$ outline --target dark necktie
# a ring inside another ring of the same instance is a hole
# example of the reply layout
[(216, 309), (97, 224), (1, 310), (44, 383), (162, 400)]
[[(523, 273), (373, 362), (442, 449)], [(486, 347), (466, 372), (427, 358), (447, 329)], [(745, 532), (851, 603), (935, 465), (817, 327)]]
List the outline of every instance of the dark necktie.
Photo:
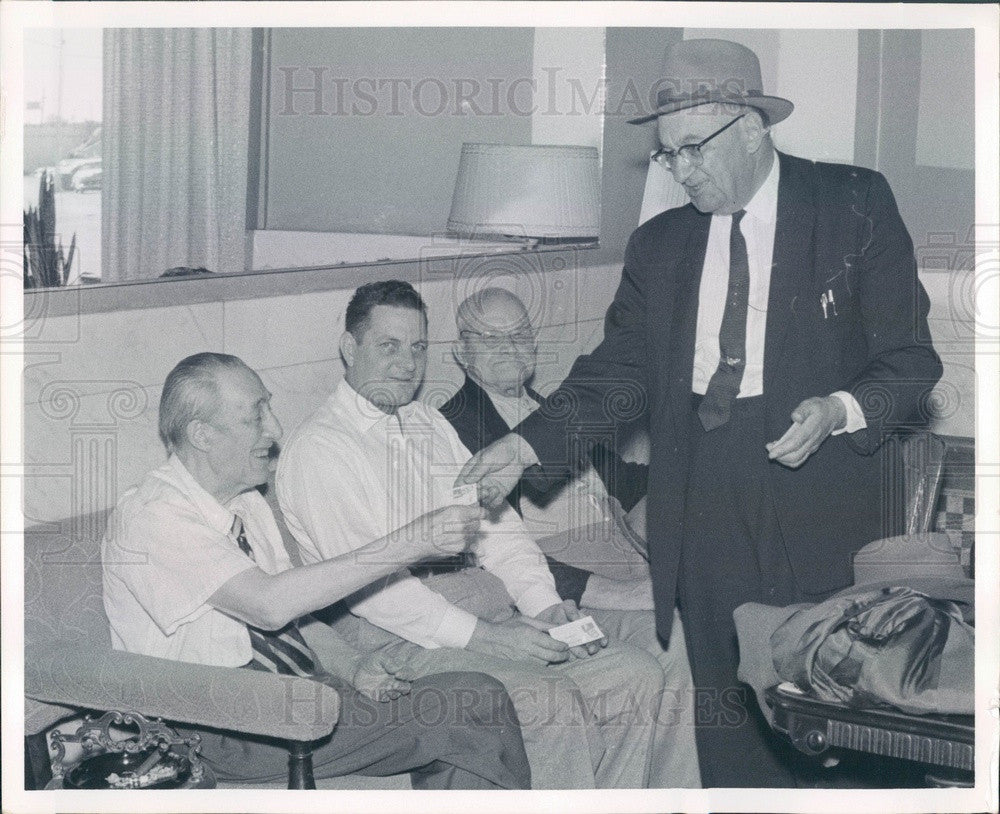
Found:
[[(310, 676), (317, 673), (317, 660), (314, 653), (301, 635), (295, 620), (277, 631), (266, 631), (248, 625), (247, 629), (250, 636), (253, 658), (247, 666), (254, 669), (287, 675)], [(239, 515), (235, 515), (232, 531), (240, 548), (250, 559), (255, 561), (255, 557), (247, 539), (244, 524)]]
[(728, 423), (733, 402), (738, 395), (746, 363), (746, 326), (748, 310), (749, 267), (746, 243), (739, 226), (746, 211), (740, 210), (732, 215), (730, 242), (730, 264), (727, 297), (719, 333), (720, 359), (718, 367), (711, 379), (704, 397), (698, 408), (698, 414), (705, 430), (711, 430)]

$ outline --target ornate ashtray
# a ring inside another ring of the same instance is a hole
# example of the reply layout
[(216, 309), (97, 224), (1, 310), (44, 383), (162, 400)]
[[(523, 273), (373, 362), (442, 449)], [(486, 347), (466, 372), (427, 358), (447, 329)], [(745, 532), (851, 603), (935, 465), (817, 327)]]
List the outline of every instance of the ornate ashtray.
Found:
[[(200, 759), (200, 738), (196, 733), (189, 737), (181, 737), (159, 719), (150, 720), (137, 713), (109, 711), (97, 721), (87, 716), (75, 734), (65, 734), (58, 730), (51, 732), (53, 787), (72, 789), (151, 789), (214, 788), (214, 778)], [(66, 744), (79, 744), (86, 755), (75, 764), (66, 764)]]
[(86, 758), (64, 776), (64, 787), (74, 789), (170, 789), (179, 788), (191, 778), (191, 766), (187, 758), (154, 747), (140, 752), (107, 753)]

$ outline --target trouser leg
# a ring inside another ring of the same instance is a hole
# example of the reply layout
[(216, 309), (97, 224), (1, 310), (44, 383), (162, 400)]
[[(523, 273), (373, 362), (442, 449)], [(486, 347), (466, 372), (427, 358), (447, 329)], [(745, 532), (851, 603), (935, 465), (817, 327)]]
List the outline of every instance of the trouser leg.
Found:
[(449, 672), (414, 681), (415, 692), (411, 689), (412, 706), (415, 723), (423, 730), (417, 735), (420, 740), (426, 739), (428, 726), (436, 733), (435, 761), (410, 773), (414, 789), (531, 789), (531, 774), (515, 709), (501, 682), (480, 673), (468, 672)]
[(663, 671), (655, 658), (645, 650), (619, 641), (613, 641), (597, 655), (559, 665), (580, 689), (598, 726), (606, 748), (595, 775), (598, 788), (644, 788), (648, 786), (654, 743), (656, 714), (663, 692)]
[(455, 648), (426, 649), (392, 636), (393, 641), (381, 647), (420, 676), (444, 670), (472, 670), (490, 675), (502, 682), (515, 708), (531, 770), (532, 789), (595, 788), (595, 770), (604, 754), (604, 743), (599, 729), (589, 712), (580, 690), (569, 676), (551, 666), (514, 662)]
[(443, 670), (475, 670), (494, 676), (504, 684), (517, 711), (531, 768), (533, 788), (643, 787), (647, 781), (653, 731), (649, 709), (662, 692), (662, 669), (648, 653), (614, 641), (597, 655), (554, 666), (511, 661), (453, 648), (427, 650), (393, 636), (391, 643), (383, 637), (381, 646), (419, 674)]
[[(313, 755), (315, 776), (320, 779), (355, 773), (379, 777), (411, 771), (414, 788), (448, 789), (530, 788), (530, 773), (513, 707), (499, 682), (477, 673), (453, 673), (414, 680), (410, 694), (392, 702), (373, 702), (334, 679), (329, 680), (341, 694), (341, 714), (332, 735), (316, 743)], [(283, 742), (268, 738), (232, 736), (215, 732), (202, 732), (203, 755), (220, 779), (242, 782), (264, 782), (285, 778), (288, 753)]]
[(708, 787), (782, 787), (795, 785), (786, 757), (788, 748), (768, 729), (750, 689), (737, 680), (738, 649), (732, 611), (749, 600), (782, 606), (797, 600), (797, 593), (769, 491), (761, 399), (738, 401), (729, 423), (706, 434), (692, 412), (692, 431), (696, 446), (688, 484), (679, 587), (681, 610), (696, 693), (696, 733), (703, 786)]
[(585, 608), (582, 612), (591, 614), (605, 633), (614, 638), (645, 650), (656, 658), (664, 674), (664, 690), (656, 712), (649, 782), (649, 788), (697, 788), (701, 786), (694, 726), (694, 688), (680, 616), (675, 609), (669, 648), (665, 648), (656, 633), (654, 614), (648, 611), (619, 611)]

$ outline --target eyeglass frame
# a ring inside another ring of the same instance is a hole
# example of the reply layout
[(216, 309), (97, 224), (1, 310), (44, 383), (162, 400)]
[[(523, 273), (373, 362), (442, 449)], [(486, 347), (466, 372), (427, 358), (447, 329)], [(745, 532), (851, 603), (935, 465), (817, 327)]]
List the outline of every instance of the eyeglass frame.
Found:
[[(532, 329), (528, 328), (509, 332), (497, 333), (476, 331), (471, 329), (463, 329), (459, 331), (459, 336), (464, 339), (469, 335), (481, 341), (487, 348), (494, 350), (500, 347), (505, 340), (514, 346), (525, 347), (536, 343), (537, 337)], [(519, 335), (523, 339), (516, 339)]]
[[(741, 119), (748, 114), (744, 112), (697, 143), (685, 144), (674, 150), (670, 150), (662, 146), (649, 157), (671, 172), (676, 168), (678, 160), (682, 158), (687, 165), (694, 167), (700, 167), (704, 161), (704, 157), (701, 151), (702, 147), (725, 131)], [(695, 157), (690, 157), (686, 151), (690, 152)]]

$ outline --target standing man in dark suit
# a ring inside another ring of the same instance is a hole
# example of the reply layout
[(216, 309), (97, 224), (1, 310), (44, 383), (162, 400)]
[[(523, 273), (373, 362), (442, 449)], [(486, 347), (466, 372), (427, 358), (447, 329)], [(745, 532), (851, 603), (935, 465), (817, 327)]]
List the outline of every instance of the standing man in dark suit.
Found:
[(769, 128), (792, 113), (792, 102), (763, 94), (758, 57), (740, 44), (718, 40), (687, 40), (671, 49), (656, 112), (632, 123), (656, 120), (662, 148), (654, 155), (688, 191), (690, 204), (661, 214), (639, 227), (629, 240), (621, 283), (606, 317), (604, 340), (592, 354), (578, 359), (566, 380), (530, 418), (468, 463), (459, 480), (481, 483), (484, 503), (499, 502), (529, 464), (554, 473), (576, 466), (573, 438), (602, 425), (622, 429), (614, 410), (616, 392), (642, 392), (651, 433), (648, 535), (659, 634), (668, 636), (675, 602), (680, 606), (698, 698), (698, 751), (704, 786), (756, 787), (794, 785), (794, 776), (736, 674), (738, 654), (731, 611), (748, 600), (775, 605), (817, 600), (851, 583), (851, 553), (892, 530), (886, 456), (877, 454), (887, 432), (920, 420), (926, 396), (941, 375), (941, 361), (926, 340), (928, 299), (917, 278), (913, 247), (883, 176), (854, 166), (813, 163), (775, 151)]

